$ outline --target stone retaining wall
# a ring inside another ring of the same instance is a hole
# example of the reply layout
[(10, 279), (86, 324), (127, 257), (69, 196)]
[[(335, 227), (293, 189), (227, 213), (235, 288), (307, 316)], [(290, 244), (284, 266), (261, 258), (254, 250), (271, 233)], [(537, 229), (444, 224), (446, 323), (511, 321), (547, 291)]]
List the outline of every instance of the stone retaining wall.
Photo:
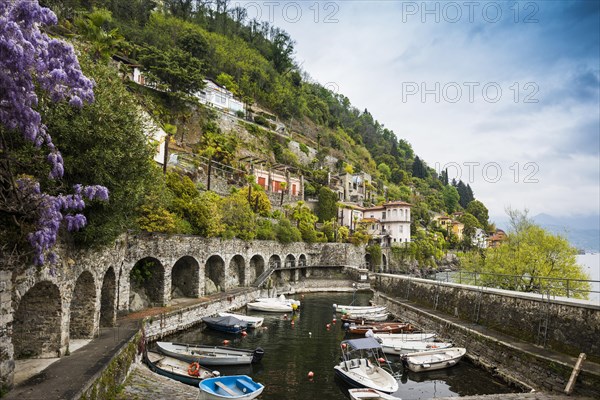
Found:
[[(539, 355), (539, 351), (530, 351), (511, 345), (510, 340), (502, 341), (487, 332), (498, 331), (526, 341), (537, 336), (537, 325), (530, 320), (539, 314), (541, 300), (527, 294), (472, 287), (465, 285), (442, 283), (401, 276), (378, 274), (375, 279), (375, 303), (387, 306), (390, 311), (426, 330), (433, 330), (452, 340), (456, 345), (467, 348), (467, 354), (474, 362), (507, 381), (523, 388), (529, 387), (544, 391), (563, 392), (575, 363), (563, 362)], [(585, 352), (591, 362), (597, 355), (598, 337), (600, 307), (576, 302), (553, 300), (543, 306), (549, 307), (550, 322), (548, 333), (549, 343), (556, 343), (562, 335), (573, 335), (575, 338), (564, 338), (565, 342), (558, 349), (572, 349), (571, 355), (577, 357), (580, 352)], [(594, 397), (600, 396), (600, 371), (594, 371), (584, 365), (584, 369), (579, 376), (575, 390), (576, 394)], [(419, 305), (444, 313), (458, 320), (468, 322), (459, 324), (424, 311)], [(477, 330), (467, 327), (472, 323)], [(500, 326), (500, 321), (505, 321), (505, 325)], [(578, 347), (576, 340), (582, 341)], [(542, 346), (534, 346), (539, 350)]]

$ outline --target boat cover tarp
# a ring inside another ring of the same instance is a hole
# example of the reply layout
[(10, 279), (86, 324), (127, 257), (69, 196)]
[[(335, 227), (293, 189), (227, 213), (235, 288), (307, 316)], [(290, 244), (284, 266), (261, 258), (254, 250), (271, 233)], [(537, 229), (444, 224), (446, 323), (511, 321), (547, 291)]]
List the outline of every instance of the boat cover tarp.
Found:
[(370, 349), (377, 348), (381, 348), (381, 344), (378, 341), (371, 337), (365, 337), (367, 338), (353, 339), (342, 342), (345, 343), (353, 349), (356, 350)]
[(224, 326), (233, 326), (238, 325), (244, 327), (242, 326), (247, 326), (247, 323), (235, 317), (231, 316), (227, 316), (223, 317), (205, 317), (201, 319), (205, 322), (221, 325)]

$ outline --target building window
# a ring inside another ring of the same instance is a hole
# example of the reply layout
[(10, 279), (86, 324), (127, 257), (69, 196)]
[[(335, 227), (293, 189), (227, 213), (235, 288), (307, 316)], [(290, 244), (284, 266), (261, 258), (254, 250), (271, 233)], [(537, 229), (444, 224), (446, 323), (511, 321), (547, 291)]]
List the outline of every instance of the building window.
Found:
[(382, 219), (386, 219), (386, 212), (384, 212), (386, 211), (382, 212)]

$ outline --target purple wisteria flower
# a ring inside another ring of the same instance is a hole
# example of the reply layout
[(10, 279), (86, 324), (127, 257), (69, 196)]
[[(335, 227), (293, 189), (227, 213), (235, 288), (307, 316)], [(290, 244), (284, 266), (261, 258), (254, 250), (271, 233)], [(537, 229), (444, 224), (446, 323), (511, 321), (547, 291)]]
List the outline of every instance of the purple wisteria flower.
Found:
[[(64, 172), (63, 159), (42, 122), (39, 112), (34, 109), (38, 104), (38, 98), (35, 92), (36, 86), (47, 93), (53, 101), (68, 101), (73, 107), (80, 107), (94, 100), (93, 90), (94, 82), (83, 75), (72, 45), (63, 41), (50, 38), (39, 27), (57, 24), (57, 17), (50, 9), (41, 7), (36, 0), (0, 0), (0, 125), (9, 130), (16, 130), (37, 147), (45, 146), (49, 151), (47, 159), (51, 166), (50, 179), (60, 179)], [(63, 220), (70, 231), (81, 229), (87, 222), (85, 216), (78, 212), (85, 208), (84, 197), (90, 200), (108, 200), (108, 189), (101, 186), (74, 186), (74, 194), (53, 196), (42, 192), (38, 182), (29, 178), (17, 179), (17, 188), (21, 196), (19, 200), (36, 206), (36, 230), (28, 235), (28, 241), (34, 249), (36, 265), (45, 264), (44, 253), (56, 243), (58, 233)], [(50, 252), (48, 259), (51, 263), (56, 257)]]

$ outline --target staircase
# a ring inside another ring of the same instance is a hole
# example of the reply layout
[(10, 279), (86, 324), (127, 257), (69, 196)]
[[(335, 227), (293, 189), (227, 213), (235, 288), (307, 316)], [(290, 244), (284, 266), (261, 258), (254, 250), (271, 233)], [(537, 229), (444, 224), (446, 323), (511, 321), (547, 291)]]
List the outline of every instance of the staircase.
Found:
[(258, 287), (262, 286), (275, 270), (279, 268), (280, 264), (278, 263), (273, 263), (272, 265), (271, 263), (269, 269), (265, 270), (255, 281), (253, 285), (253, 286)]

